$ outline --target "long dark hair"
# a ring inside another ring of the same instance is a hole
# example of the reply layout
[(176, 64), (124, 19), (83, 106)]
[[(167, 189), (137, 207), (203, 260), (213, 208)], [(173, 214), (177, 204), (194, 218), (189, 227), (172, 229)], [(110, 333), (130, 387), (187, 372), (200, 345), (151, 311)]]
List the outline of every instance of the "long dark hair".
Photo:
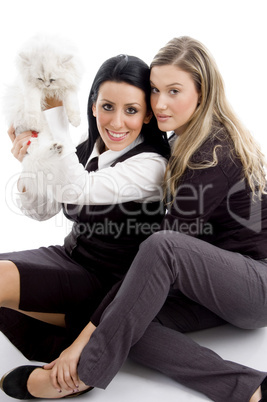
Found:
[[(96, 119), (93, 115), (92, 108), (97, 99), (99, 90), (101, 84), (107, 81), (120, 82), (124, 82), (139, 88), (144, 91), (148, 111), (151, 110), (150, 101), (150, 80), (149, 82), (150, 71), (149, 66), (143, 61), (135, 56), (123, 55), (118, 55), (107, 60), (102, 64), (97, 73), (93, 82), (89, 95), (87, 112), (88, 116), (88, 122), (89, 126), (88, 131), (88, 139), (77, 147), (77, 151), (81, 163), (85, 164), (89, 157), (97, 140), (100, 136), (97, 126)], [(144, 124), (142, 128), (142, 135), (144, 136), (144, 140), (155, 148), (157, 152), (168, 158), (170, 153), (170, 151), (166, 137), (166, 134), (159, 130), (155, 117), (153, 116), (148, 124)]]

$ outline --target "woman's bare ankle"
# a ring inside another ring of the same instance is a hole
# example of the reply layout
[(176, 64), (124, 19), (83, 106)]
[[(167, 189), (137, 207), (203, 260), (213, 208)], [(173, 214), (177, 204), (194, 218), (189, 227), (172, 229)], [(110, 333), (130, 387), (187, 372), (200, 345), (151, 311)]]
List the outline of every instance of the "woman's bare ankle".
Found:
[(29, 377), (27, 384), (28, 392), (33, 396), (37, 398), (58, 399), (73, 393), (73, 391), (69, 391), (63, 390), (60, 392), (55, 389), (52, 385), (50, 381), (50, 370), (45, 370), (41, 368), (38, 368), (33, 371)]
[(261, 388), (260, 386), (252, 396), (249, 402), (259, 402), (261, 399), (262, 397)]
[[(50, 370), (45, 370), (41, 368), (36, 368), (30, 375), (27, 384), (27, 388), (29, 393), (33, 396), (37, 398), (52, 399), (58, 399), (71, 394), (76, 393), (72, 390), (66, 391), (68, 390), (60, 390), (60, 392), (53, 387), (50, 381)], [(90, 388), (82, 382), (80, 380), (79, 389), (75, 392), (79, 392), (84, 391)]]

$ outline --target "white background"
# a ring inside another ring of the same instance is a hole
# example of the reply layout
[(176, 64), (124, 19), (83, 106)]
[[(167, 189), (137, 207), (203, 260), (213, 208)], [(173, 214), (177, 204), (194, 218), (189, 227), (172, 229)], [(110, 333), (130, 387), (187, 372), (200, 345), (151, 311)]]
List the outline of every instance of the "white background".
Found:
[[(0, 84), (0, 92), (6, 83), (11, 82), (15, 77), (14, 59), (18, 48), (29, 38), (39, 32), (58, 33), (72, 39), (79, 49), (83, 60), (85, 71), (80, 93), (80, 104), (83, 120), (82, 126), (75, 130), (74, 139), (78, 139), (87, 129), (86, 113), (88, 93), (95, 74), (104, 60), (112, 56), (122, 53), (132, 54), (144, 59), (149, 64), (157, 51), (175, 36), (188, 35), (200, 40), (208, 47), (215, 58), (225, 81), (226, 91), (231, 104), (241, 119), (262, 145), (263, 150), (267, 149), (266, 128), (265, 124), (267, 83), (266, 77), (267, 69), (266, 63), (267, 39), (265, 0), (226, 0), (222, 2), (210, 0), (134, 0), (130, 1), (120, 0), (107, 1), (65, 0), (9, 0), (0, 4), (0, 39), (1, 43)], [(61, 243), (69, 228), (61, 214), (47, 222), (36, 222), (22, 216), (15, 206), (10, 194), (21, 166), (10, 154), (11, 143), (6, 133), (7, 128), (1, 112), (0, 114), (0, 132), (1, 136), (0, 153), (1, 172), (0, 179), (0, 205), (1, 217), (0, 252), (29, 248), (56, 243)]]
[[(266, 125), (267, 61), (266, 53), (267, 49), (266, 0), (225, 0), (221, 2), (212, 0), (108, 0), (45, 0), (9, 0), (1, 3), (0, 10), (0, 39), (1, 43), (0, 84), (1, 95), (4, 84), (12, 81), (15, 77), (14, 58), (17, 50), (24, 41), (39, 32), (57, 33), (70, 38), (79, 48), (85, 68), (85, 72), (80, 93), (80, 103), (83, 119), (82, 126), (72, 132), (76, 141), (87, 129), (86, 115), (87, 97), (95, 73), (104, 60), (121, 53), (128, 53), (142, 58), (149, 64), (156, 52), (174, 36), (189, 35), (203, 42), (214, 55), (225, 82), (226, 92), (231, 104), (243, 122), (251, 131), (262, 147), (263, 153), (267, 151)], [(7, 129), (3, 116), (0, 112), (0, 167), (0, 252), (34, 248), (42, 245), (61, 244), (69, 229), (69, 225), (61, 215), (46, 222), (39, 223), (22, 216), (15, 206), (10, 195), (11, 189), (20, 170), (20, 164), (10, 154), (11, 143), (6, 133)], [(132, 366), (127, 366), (117, 378), (104, 396), (119, 401), (127, 399), (134, 401), (160, 400), (165, 397), (169, 400), (189, 401), (206, 400), (192, 392), (188, 393), (169, 380), (146, 371), (141, 371)], [(212, 335), (216, 334), (215, 347), (229, 358), (235, 359), (262, 369), (267, 368), (267, 364), (261, 358), (264, 343), (265, 330), (246, 332), (233, 329), (224, 329), (206, 334), (202, 341), (215, 344)], [(0, 354), (1, 373), (12, 367), (15, 361), (22, 363), (26, 361), (1, 337)], [(95, 399), (100, 401), (102, 393), (99, 391), (95, 393)], [(89, 399), (89, 394), (78, 400)], [(131, 390), (132, 399), (128, 396)], [(90, 393), (90, 400), (94, 398)]]

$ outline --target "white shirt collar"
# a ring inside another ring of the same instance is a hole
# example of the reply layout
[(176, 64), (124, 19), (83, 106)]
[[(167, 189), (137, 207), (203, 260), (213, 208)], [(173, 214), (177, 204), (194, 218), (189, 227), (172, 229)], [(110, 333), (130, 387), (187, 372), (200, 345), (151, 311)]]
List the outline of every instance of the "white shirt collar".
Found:
[(120, 151), (116, 151), (108, 150), (103, 153), (100, 155), (97, 147), (96, 144), (95, 144), (89, 160), (90, 160), (94, 157), (98, 157), (98, 168), (101, 169), (106, 168), (112, 165), (113, 162), (130, 150), (136, 146), (143, 142), (143, 140), (144, 140), (142, 135), (139, 135), (136, 140), (132, 142), (129, 146)]

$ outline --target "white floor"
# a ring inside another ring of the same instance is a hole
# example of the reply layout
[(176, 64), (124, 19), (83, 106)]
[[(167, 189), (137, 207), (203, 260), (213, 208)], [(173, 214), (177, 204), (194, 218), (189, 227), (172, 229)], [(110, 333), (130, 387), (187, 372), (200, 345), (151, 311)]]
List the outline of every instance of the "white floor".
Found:
[[(168, 378), (158, 373), (140, 366), (129, 361), (127, 361), (113, 381), (105, 391), (96, 389), (89, 393), (71, 400), (103, 402), (161, 402), (165, 401), (172, 402), (193, 402), (208, 401), (207, 398), (191, 390), (187, 389)], [(205, 346), (209, 347), (221, 355), (225, 359), (232, 360), (258, 369), (263, 371), (267, 370), (267, 328), (250, 331), (246, 331), (228, 326), (225, 326), (214, 329), (204, 331), (190, 335), (196, 340)], [(23, 357), (4, 336), (0, 332), (0, 375), (16, 366), (26, 364), (34, 364)], [(0, 391), (0, 402), (10, 402), (15, 400), (10, 398)]]
[[(29, 249), (54, 244), (62, 244), (64, 237), (68, 234), (70, 229), (69, 222), (60, 214), (46, 222), (38, 222), (23, 216), (15, 205), (12, 196), (12, 189), (15, 185), (20, 166), (11, 160), (8, 169), (2, 169), (0, 177), (0, 188), (6, 190), (0, 194), (1, 227), (5, 229), (1, 236), (0, 253), (15, 250)], [(105, 391), (95, 390), (78, 398), (74, 398), (71, 400), (103, 402), (193, 402), (207, 401), (207, 398), (193, 391), (187, 389), (162, 375), (127, 361), (116, 377)], [(205, 346), (211, 348), (225, 359), (236, 361), (263, 371), (267, 370), (267, 328), (254, 331), (239, 330), (230, 326), (225, 326), (192, 335), (192, 337)], [(0, 376), (11, 369), (19, 365), (30, 364), (9, 342), (0, 332)], [(1, 161), (10, 145), (7, 140), (6, 146), (0, 147), (0, 159)], [(0, 402), (11, 402), (15, 400), (10, 398), (0, 391)]]

